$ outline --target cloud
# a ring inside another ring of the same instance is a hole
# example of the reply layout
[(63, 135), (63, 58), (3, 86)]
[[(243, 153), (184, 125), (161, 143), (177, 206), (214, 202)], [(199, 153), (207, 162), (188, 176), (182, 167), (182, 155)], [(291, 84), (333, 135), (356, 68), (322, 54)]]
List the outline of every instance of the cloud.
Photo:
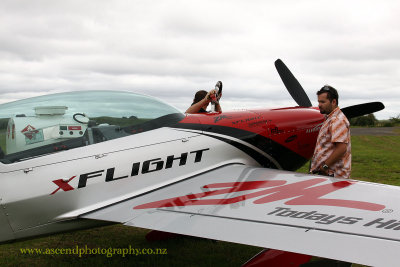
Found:
[(247, 103), (249, 107), (258, 106), (295, 105), (280, 80), (273, 65), (274, 60), (281, 57), (303, 85), (315, 105), (315, 91), (327, 82), (339, 89), (344, 104), (378, 100), (388, 104), (381, 118), (399, 115), (399, 93), (400, 53), (398, 49), (400, 38), (397, 20), (400, 4), (395, 1), (282, 1), (273, 3), (264, 1), (179, 1), (175, 0), (159, 1), (59, 1), (41, 0), (33, 2), (28, 0), (14, 1), (5, 0), (0, 3), (0, 90), (1, 102), (33, 95), (74, 90), (122, 90), (135, 91), (157, 96), (185, 110), (197, 89), (212, 89), (216, 81), (221, 80), (226, 84), (224, 90), (225, 110)]

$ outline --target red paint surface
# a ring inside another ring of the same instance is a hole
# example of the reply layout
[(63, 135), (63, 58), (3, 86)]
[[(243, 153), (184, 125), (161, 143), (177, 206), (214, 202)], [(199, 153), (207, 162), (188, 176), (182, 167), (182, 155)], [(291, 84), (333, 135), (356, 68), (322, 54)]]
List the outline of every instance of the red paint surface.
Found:
[[(291, 108), (235, 111), (219, 113), (213, 113), (191, 114), (187, 115), (180, 123), (188, 123), (201, 124), (210, 126), (215, 125), (239, 129), (258, 134), (274, 141), (305, 158), (309, 158), (312, 156), (319, 130), (318, 126), (324, 121), (324, 117), (316, 108), (310, 108), (295, 107)], [(285, 142), (290, 138), (294, 141)], [(292, 137), (296, 134), (296, 138)]]
[(81, 130), (81, 126), (68, 126), (68, 130)]

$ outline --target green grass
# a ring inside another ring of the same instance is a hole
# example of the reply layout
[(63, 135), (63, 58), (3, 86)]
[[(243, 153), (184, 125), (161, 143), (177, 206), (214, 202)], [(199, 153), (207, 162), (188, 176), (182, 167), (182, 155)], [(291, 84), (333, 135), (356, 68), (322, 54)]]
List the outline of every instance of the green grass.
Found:
[(358, 136), (352, 138), (352, 159), (353, 167), (352, 178), (361, 180), (396, 185), (400, 186), (400, 136)]
[[(400, 186), (400, 136), (351, 136), (352, 146), (352, 169), (351, 178), (354, 179)], [(309, 163), (307, 163), (297, 171), (299, 172), (308, 173)]]
[[(104, 227), (56, 235), (8, 244), (0, 245), (0, 266), (13, 266), (17, 265), (28, 266), (91, 266), (96, 265), (129, 266), (240, 266), (255, 254), (259, 252), (262, 248), (224, 242), (214, 242), (210, 240), (190, 237), (179, 237), (165, 241), (149, 242), (145, 240), (145, 235), (149, 230), (119, 225), (113, 225)], [(353, 158), (352, 171), (352, 178), (369, 181), (396, 185), (400, 185), (400, 136), (352, 136), (352, 154)], [(103, 255), (84, 255), (80, 257), (76, 255), (33, 255), (21, 254), (20, 248), (46, 249), (51, 248), (75, 248), (76, 246), (102, 249), (115, 248), (150, 248), (154, 250), (158, 248), (165, 249), (168, 255), (128, 255), (124, 257), (117, 255), (110, 257)], [(299, 171), (307, 172), (309, 164), (305, 164)]]

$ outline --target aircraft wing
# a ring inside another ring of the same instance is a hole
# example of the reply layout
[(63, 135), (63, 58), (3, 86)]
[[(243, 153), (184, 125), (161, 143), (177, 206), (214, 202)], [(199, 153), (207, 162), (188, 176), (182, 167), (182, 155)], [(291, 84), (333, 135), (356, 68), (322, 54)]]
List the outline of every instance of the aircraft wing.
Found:
[(315, 175), (310, 175), (279, 170), (251, 167), (238, 164), (230, 164), (171, 184), (149, 192), (82, 215), (81, 218), (119, 222), (126, 225), (251, 245), (311, 255), (376, 266), (396, 266), (400, 247), (400, 187), (349, 180), (344, 180)]

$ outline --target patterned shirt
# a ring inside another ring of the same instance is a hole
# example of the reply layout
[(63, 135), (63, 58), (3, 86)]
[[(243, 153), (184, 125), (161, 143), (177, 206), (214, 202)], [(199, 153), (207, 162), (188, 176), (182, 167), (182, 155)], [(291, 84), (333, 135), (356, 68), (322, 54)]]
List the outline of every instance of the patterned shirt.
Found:
[(329, 157), (333, 152), (335, 148), (335, 143), (343, 143), (347, 144), (347, 150), (343, 157), (331, 166), (329, 166), (328, 174), (338, 178), (349, 178), (351, 171), (351, 145), (349, 123), (347, 119), (338, 106), (337, 108), (330, 113), (321, 127), (317, 140), (313, 158), (312, 157), (311, 171), (319, 168)]

